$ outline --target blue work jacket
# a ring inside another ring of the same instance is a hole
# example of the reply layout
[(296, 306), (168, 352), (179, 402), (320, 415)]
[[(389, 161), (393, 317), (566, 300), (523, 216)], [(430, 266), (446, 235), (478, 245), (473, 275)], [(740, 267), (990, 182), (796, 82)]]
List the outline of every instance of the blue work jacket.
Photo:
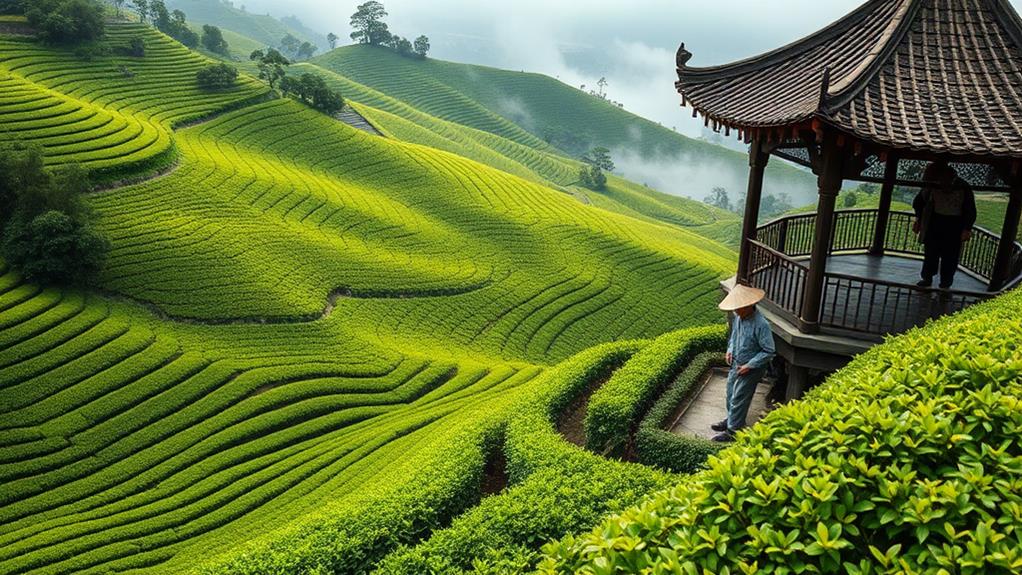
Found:
[(733, 365), (737, 367), (747, 366), (751, 369), (765, 368), (773, 358), (776, 352), (773, 335), (769, 324), (763, 315), (758, 310), (744, 320), (735, 315), (729, 340), (728, 350), (733, 356)]

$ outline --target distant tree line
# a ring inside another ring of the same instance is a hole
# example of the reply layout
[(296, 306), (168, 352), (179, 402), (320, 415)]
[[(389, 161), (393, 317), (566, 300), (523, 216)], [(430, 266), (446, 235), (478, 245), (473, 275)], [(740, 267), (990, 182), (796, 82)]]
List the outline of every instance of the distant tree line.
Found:
[[(431, 47), (428, 36), (421, 35), (413, 41), (390, 32), (388, 25), (382, 20), (388, 15), (382, 3), (375, 0), (371, 0), (358, 6), (356, 11), (351, 17), (350, 24), (354, 30), (350, 36), (355, 42), (372, 46), (378, 46), (389, 47), (402, 56), (422, 59), (426, 58)], [(331, 33), (328, 39), (332, 36), (331, 48), (335, 45), (337, 37)]]
[[(782, 192), (777, 194), (766, 193), (761, 197), (760, 218), (769, 218), (780, 215), (793, 209), (791, 197), (786, 193)], [(737, 200), (732, 201), (726, 189), (718, 186), (713, 188), (710, 194), (704, 198), (703, 202), (727, 211), (743, 214), (745, 210), (746, 198), (744, 191)]]
[(83, 202), (83, 194), (90, 190), (88, 175), (81, 167), (73, 166), (53, 171), (44, 168), (43, 156), (38, 148), (14, 143), (5, 143), (0, 148), (0, 253), (4, 260), (28, 279), (45, 283), (86, 284), (100, 268), (108, 250), (108, 242), (91, 228), (89, 207)]
[(40, 39), (55, 44), (75, 44), (95, 42), (105, 35), (104, 8), (97, 0), (0, 0), (0, 14), (20, 14), (25, 16), (30, 26), (35, 29)]

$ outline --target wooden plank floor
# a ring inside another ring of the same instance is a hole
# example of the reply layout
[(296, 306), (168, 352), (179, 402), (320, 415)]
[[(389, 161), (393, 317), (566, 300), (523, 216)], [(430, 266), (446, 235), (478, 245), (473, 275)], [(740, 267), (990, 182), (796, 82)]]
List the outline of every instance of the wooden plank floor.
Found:
[[(914, 285), (921, 277), (922, 260), (914, 258), (893, 255), (881, 256), (876, 256), (865, 254), (832, 255), (827, 262), (827, 272), (835, 273), (870, 279)], [(954, 289), (983, 292), (987, 288), (986, 284), (960, 269), (955, 278)], [(939, 277), (934, 279), (935, 286), (939, 281)]]
[[(726, 418), (725, 396), (728, 371), (724, 368), (713, 369), (701, 388), (683, 409), (679, 417), (672, 426), (670, 431), (677, 434), (688, 435), (709, 439), (718, 433), (711, 430), (709, 426)], [(768, 411), (767, 396), (771, 387), (770, 382), (763, 380), (757, 387), (747, 418), (747, 424), (752, 425), (759, 421)]]

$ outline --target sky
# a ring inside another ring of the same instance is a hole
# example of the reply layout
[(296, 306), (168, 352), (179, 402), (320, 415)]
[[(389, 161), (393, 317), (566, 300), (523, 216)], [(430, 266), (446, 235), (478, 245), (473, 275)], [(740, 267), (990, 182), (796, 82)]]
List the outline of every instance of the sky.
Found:
[[(608, 80), (607, 95), (629, 110), (694, 137), (702, 134), (702, 123), (692, 119), (690, 112), (679, 109), (680, 100), (674, 89), (674, 56), (681, 41), (695, 55), (689, 64), (699, 66), (724, 63), (768, 51), (816, 31), (856, 8), (861, 0), (396, 0), (382, 0), (389, 14), (387, 20), (393, 32), (411, 38), (425, 33), (431, 40), (433, 57), (450, 60), (547, 74), (573, 86), (593, 87), (602, 76)], [(324, 33), (332, 31), (347, 40), (350, 15), (361, 0), (233, 0), (236, 5), (244, 4), (250, 12), (298, 16), (305, 24)], [(1022, 8), (1022, 0), (1011, 0), (1017, 8)]]

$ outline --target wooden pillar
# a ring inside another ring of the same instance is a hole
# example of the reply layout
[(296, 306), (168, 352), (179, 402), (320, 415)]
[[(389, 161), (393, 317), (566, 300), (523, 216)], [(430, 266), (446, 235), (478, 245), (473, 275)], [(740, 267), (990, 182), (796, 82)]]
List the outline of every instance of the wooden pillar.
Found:
[(873, 255), (883, 256), (885, 252), (886, 235), (889, 224), (893, 193), (897, 178), (898, 158), (890, 153), (885, 166), (884, 180), (881, 190), (877, 219), (875, 223), (874, 237), (869, 253)]
[(790, 402), (801, 398), (804, 394), (808, 386), (809, 376), (809, 372), (808, 368), (794, 365), (789, 365), (788, 378), (785, 394), (785, 402)]
[(757, 137), (751, 143), (749, 153), (749, 163), (750, 167), (742, 234), (739, 255), (738, 275), (737, 279), (739, 284), (748, 285), (751, 262), (751, 247), (748, 242), (756, 239), (764, 176), (764, 172), (769, 160), (769, 153), (763, 140)]
[(1011, 278), (1011, 258), (1019, 227), (1020, 216), (1022, 216), (1022, 179), (1014, 183), (1007, 208), (996, 256), (994, 269), (988, 290), (993, 292), (1002, 289)]
[(821, 162), (821, 168), (818, 174), (819, 200), (815, 222), (814, 241), (808, 275), (805, 282), (802, 312), (799, 321), (800, 330), (806, 333), (818, 333), (822, 297), (826, 268), (826, 263), (831, 251), (836, 200), (843, 182), (844, 149), (838, 146), (835, 134), (827, 134), (824, 141)]

